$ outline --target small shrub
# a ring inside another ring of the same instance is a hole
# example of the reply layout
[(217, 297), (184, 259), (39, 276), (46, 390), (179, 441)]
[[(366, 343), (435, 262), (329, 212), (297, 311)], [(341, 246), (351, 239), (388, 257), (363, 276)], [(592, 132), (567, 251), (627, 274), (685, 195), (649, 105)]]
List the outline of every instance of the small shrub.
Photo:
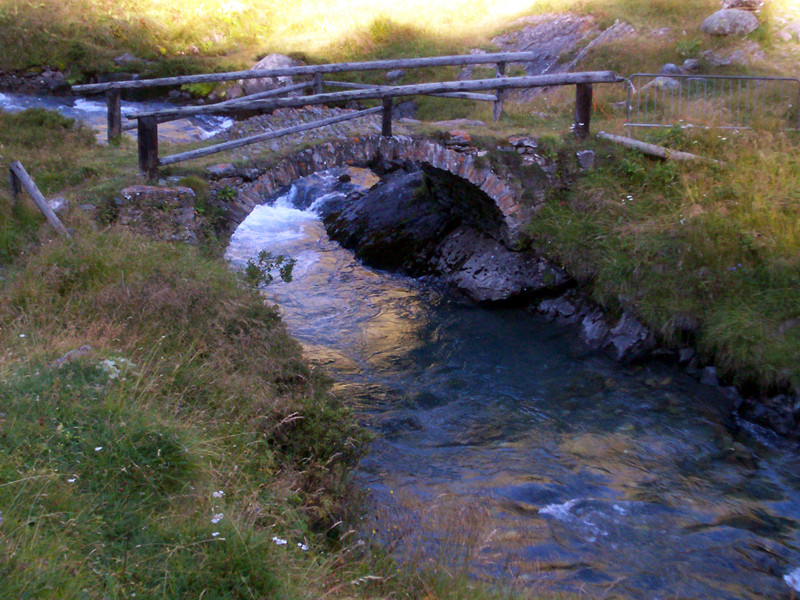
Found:
[(262, 250), (259, 254), (256, 262), (249, 260), (244, 270), (244, 277), (246, 282), (252, 287), (256, 288), (270, 284), (275, 279), (274, 272), (277, 270), (278, 275), (282, 281), (288, 283), (292, 281), (293, 275), (293, 270), (297, 259), (289, 258), (282, 254), (275, 256), (266, 250)]

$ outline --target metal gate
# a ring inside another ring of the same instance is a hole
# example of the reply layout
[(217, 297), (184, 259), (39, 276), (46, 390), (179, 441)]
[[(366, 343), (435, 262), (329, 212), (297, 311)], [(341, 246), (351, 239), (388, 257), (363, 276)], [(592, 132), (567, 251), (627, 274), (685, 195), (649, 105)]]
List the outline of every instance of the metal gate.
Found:
[(800, 80), (793, 78), (746, 76), (673, 75), (637, 73), (628, 78), (627, 128), (653, 128), (674, 126), (731, 129), (747, 129), (769, 127), (800, 129)]

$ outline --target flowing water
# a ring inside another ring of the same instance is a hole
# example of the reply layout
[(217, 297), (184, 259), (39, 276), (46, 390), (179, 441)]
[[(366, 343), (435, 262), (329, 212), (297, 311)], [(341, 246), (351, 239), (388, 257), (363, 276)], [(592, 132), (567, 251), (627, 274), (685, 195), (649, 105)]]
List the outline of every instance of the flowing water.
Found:
[(716, 390), (669, 366), (657, 363), (624, 368), (602, 354), (587, 352), (567, 330), (521, 310), (488, 310), (456, 303), (432, 286), (408, 278), (369, 269), (327, 237), (315, 209), (340, 193), (332, 190), (337, 172), (313, 176), (319, 197), (312, 205), (306, 191), (294, 189), (269, 206), (258, 207), (233, 235), (227, 257), (239, 267), (263, 249), (298, 259), (292, 283), (271, 284), (265, 292), (278, 302), (289, 327), (313, 361), (323, 364), (339, 382), (337, 392), (356, 402), (364, 419), (378, 435), (359, 467), (359, 479), (370, 492), (373, 514), (362, 534), (377, 537), (402, 558), (409, 557), (469, 570), (473, 576), (595, 598), (707, 598), (720, 599), (791, 598), (800, 591), (800, 457), (798, 448), (748, 424), (735, 431), (715, 407), (722, 402)]
[[(107, 108), (103, 95), (91, 100), (77, 97), (0, 93), (0, 111), (16, 112), (31, 108), (43, 108), (56, 111), (68, 117), (84, 122), (97, 131), (98, 141), (105, 142), (107, 129)], [(233, 125), (233, 119), (206, 115), (159, 124), (159, 139), (166, 142), (181, 143), (206, 139)], [(158, 110), (175, 106), (165, 102), (134, 102), (122, 101), (121, 106), (123, 117), (126, 113), (147, 110)], [(131, 136), (135, 136), (135, 130), (126, 133)]]

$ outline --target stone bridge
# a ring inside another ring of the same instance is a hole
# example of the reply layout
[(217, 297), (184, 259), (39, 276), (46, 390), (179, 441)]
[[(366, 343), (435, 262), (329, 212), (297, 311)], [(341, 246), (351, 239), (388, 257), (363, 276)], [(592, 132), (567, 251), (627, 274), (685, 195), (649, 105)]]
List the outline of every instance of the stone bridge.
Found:
[[(210, 169), (218, 177), (241, 176), (250, 181), (238, 186), (238, 195), (232, 207), (233, 226), (241, 222), (254, 207), (298, 178), (320, 171), (339, 166), (373, 167), (381, 170), (411, 162), (443, 171), (467, 181), (480, 190), (498, 209), (501, 221), (498, 239), (511, 248), (521, 239), (522, 229), (538, 204), (542, 202), (548, 179), (544, 171), (534, 160), (541, 158), (530, 154), (535, 146), (531, 141), (522, 138), (512, 139), (505, 149), (517, 164), (527, 164), (525, 181), (512, 169), (493, 166), (488, 152), (471, 145), (468, 134), (451, 131), (449, 140), (441, 142), (428, 138), (401, 136), (388, 137), (374, 136), (322, 143), (271, 163), (246, 169), (236, 169), (231, 165), (219, 165)], [(529, 152), (529, 156), (518, 156), (517, 148), (522, 152)]]

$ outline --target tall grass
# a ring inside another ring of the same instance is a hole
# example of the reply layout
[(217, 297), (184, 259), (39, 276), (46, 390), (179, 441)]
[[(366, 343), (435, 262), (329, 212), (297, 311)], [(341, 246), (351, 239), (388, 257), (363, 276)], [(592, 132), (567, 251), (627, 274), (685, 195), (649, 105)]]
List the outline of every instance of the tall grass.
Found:
[[(643, 2), (639, 0), (419, 0), (380, 2), (361, 0), (304, 0), (296, 3), (283, 0), (194, 0), (177, 4), (145, 0), (110, 1), (106, 0), (0, 0), (0, 25), (8, 33), (0, 62), (0, 69), (23, 69), (45, 65), (71, 70), (71, 79), (77, 80), (101, 71), (132, 70), (153, 74), (246, 66), (269, 52), (297, 53), (313, 61), (378, 58), (463, 52), (475, 47), (491, 48), (491, 36), (516, 25), (517, 18), (538, 14), (569, 11), (593, 16), (602, 29), (619, 20), (630, 22), (651, 44), (675, 47), (676, 37), (697, 30), (703, 18), (718, 8), (715, 0)], [(127, 51), (148, 62), (116, 66), (112, 59)], [(670, 27), (673, 32), (656, 40), (651, 31)], [(643, 54), (629, 55), (641, 59)]]
[(661, 141), (723, 160), (720, 165), (680, 164), (654, 160), (598, 143), (599, 169), (580, 178), (574, 188), (552, 198), (531, 225), (537, 243), (581, 278), (600, 302), (612, 309), (630, 308), (672, 343), (695, 343), (707, 360), (715, 360), (730, 383), (770, 386), (800, 385), (800, 309), (794, 291), (800, 282), (800, 239), (796, 226), (800, 208), (800, 169), (792, 157), (797, 153), (797, 141), (792, 136), (777, 132), (729, 134), (704, 133), (692, 137), (673, 129)]
[[(301, 582), (303, 570), (312, 568), (298, 544), (308, 544), (318, 530), (329, 531), (345, 513), (346, 467), (356, 457), (362, 436), (346, 409), (327, 396), (325, 378), (303, 362), (298, 345), (288, 337), (275, 309), (242, 287), (225, 264), (200, 258), (192, 249), (148, 242), (123, 233), (85, 233), (75, 242), (55, 241), (32, 255), (11, 273), (0, 297), (3, 352), (0, 362), (4, 433), (0, 438), (0, 502), (4, 592), (14, 597), (70, 596), (83, 592), (87, 597), (226, 596), (315, 597)], [(87, 343), (95, 352), (59, 368), (48, 366), (60, 353)], [(292, 541), (286, 549), (272, 542), (275, 535)]]

